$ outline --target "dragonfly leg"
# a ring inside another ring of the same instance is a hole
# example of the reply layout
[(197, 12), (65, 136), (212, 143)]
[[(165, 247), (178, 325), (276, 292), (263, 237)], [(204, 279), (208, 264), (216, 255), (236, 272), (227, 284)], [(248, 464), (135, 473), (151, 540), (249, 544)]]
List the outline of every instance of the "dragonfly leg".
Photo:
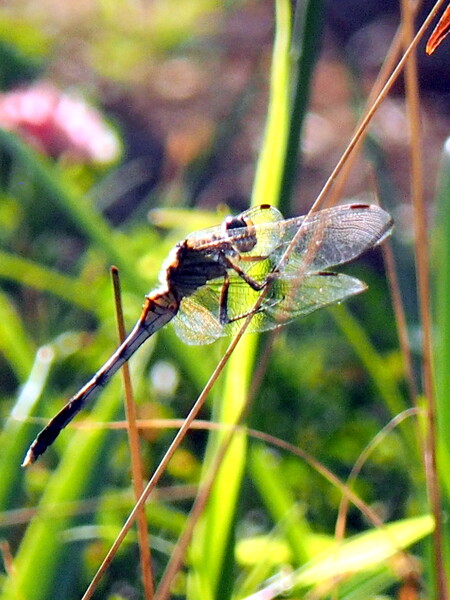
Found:
[(229, 322), (228, 315), (228, 294), (230, 282), (228, 275), (225, 275), (221, 291), (219, 307), (219, 318), (221, 325), (225, 324)]
[[(255, 310), (253, 309), (230, 318), (228, 315), (228, 295), (230, 283), (229, 277), (225, 276), (221, 292), (219, 308), (219, 319), (221, 325), (225, 325), (245, 318), (263, 311), (274, 306), (284, 299), (284, 297), (279, 299), (273, 300), (273, 302), (266, 302), (262, 304), (262, 306)], [(269, 278), (263, 283), (267, 284)]]
[(219, 309), (219, 319), (221, 325), (225, 325), (244, 318), (251, 315), (255, 314), (261, 310), (261, 306), (258, 310), (250, 310), (245, 313), (240, 314), (232, 318), (229, 318), (228, 313), (228, 295), (230, 283), (229, 276), (225, 275), (223, 285), (221, 291)]
[[(284, 298), (273, 300), (273, 302), (265, 302), (256, 310), (252, 309), (231, 318), (228, 315), (228, 295), (230, 283), (229, 277), (225, 275), (221, 292), (219, 306), (219, 318), (221, 325), (225, 325), (237, 321), (271, 308), (284, 299)], [(228, 257), (223, 256), (226, 267), (233, 269), (254, 291), (261, 291), (274, 280), (278, 277), (278, 271), (275, 270), (269, 273), (261, 283), (251, 277)], [(248, 257), (250, 261), (255, 257)], [(244, 261), (247, 257), (243, 257)]]
[(261, 282), (256, 281), (255, 279), (250, 276), (242, 269), (236, 264), (228, 257), (225, 256), (223, 257), (226, 267), (234, 270), (252, 289), (256, 291), (260, 291), (272, 280), (271, 273)]
[(265, 312), (270, 308), (274, 307), (280, 303), (285, 299), (285, 296), (280, 297), (282, 298), (274, 299), (271, 301), (267, 301), (262, 304), (259, 308), (255, 309), (251, 309), (245, 312), (230, 318), (227, 317), (227, 320), (220, 323), (223, 325), (229, 324), (246, 318), (250, 316), (253, 316), (261, 312)]

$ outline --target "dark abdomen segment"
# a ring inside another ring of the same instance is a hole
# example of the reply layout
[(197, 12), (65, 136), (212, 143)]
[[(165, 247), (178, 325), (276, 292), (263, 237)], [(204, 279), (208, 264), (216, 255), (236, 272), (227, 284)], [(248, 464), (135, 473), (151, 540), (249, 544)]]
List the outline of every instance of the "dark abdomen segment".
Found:
[(89, 401), (93, 399), (117, 371), (148, 338), (175, 316), (178, 306), (171, 293), (160, 293), (156, 292), (147, 296), (140, 318), (128, 336), (108, 360), (79, 392), (74, 396), (70, 400), (57, 414), (39, 434), (30, 447), (21, 466), (27, 466), (35, 461), (54, 441), (61, 431)]

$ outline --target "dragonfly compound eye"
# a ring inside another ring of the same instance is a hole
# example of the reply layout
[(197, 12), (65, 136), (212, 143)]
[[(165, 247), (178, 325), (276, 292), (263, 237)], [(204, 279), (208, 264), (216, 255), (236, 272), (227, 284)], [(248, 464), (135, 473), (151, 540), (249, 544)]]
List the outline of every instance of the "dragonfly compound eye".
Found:
[(244, 218), (241, 216), (229, 216), (224, 220), (223, 227), (226, 235), (228, 236), (232, 246), (238, 253), (243, 253), (251, 251), (256, 245), (257, 241), (255, 229), (252, 221), (248, 218)]

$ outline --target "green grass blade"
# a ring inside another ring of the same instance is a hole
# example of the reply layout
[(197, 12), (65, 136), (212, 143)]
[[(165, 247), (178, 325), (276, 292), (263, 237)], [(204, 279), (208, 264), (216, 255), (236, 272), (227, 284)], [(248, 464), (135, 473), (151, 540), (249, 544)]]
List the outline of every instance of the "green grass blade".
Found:
[[(243, 430), (235, 434), (221, 465), (215, 481), (208, 505), (192, 545), (192, 559), (195, 566), (195, 576), (198, 580), (198, 585), (192, 588), (192, 598), (202, 591), (202, 598), (227, 597), (231, 592), (231, 586), (226, 584), (230, 579), (232, 565), (228, 564), (229, 552), (233, 544), (235, 514), (246, 460), (247, 436)], [(223, 391), (223, 401), (215, 409), (212, 419), (228, 424), (234, 424), (239, 417), (246, 400), (253, 361), (254, 351), (248, 344), (256, 344), (256, 338), (252, 336), (241, 341), (231, 359), (227, 371), (227, 376)], [(226, 435), (227, 429), (223, 432), (211, 436), (204, 465), (207, 472), (221, 443)]]
[[(61, 533), (71, 525), (72, 521), (68, 514), (58, 515), (58, 504), (75, 501), (82, 498), (95, 473), (99, 469), (103, 446), (105, 442), (107, 431), (100, 429), (74, 431), (66, 431), (65, 435), (72, 437), (70, 444), (64, 453), (58, 469), (52, 474), (40, 503), (38, 512), (28, 527), (15, 558), (15, 573), (6, 583), (0, 600), (9, 600), (13, 598), (31, 598), (35, 600), (46, 600), (54, 597), (64, 570), (69, 567), (64, 562), (67, 556)], [(115, 386), (109, 386), (107, 392), (103, 393), (93, 412), (93, 418), (101, 422), (111, 420), (116, 414), (119, 395), (117, 391), (118, 379)], [(96, 479), (101, 486), (101, 476)]]
[[(234, 535), (234, 525), (238, 495), (241, 485), (246, 458), (247, 442), (245, 433), (239, 432), (234, 438), (224, 459), (206, 511), (193, 539), (192, 546), (193, 571), (189, 583), (189, 598), (219, 598), (223, 600), (231, 595), (233, 572), (231, 545)], [(270, 99), (264, 142), (258, 163), (252, 197), (252, 204), (268, 203), (274, 205), (278, 204), (285, 156), (289, 122), (290, 73), (289, 56), (291, 36), (291, 5), (287, 0), (276, 0), (276, 34), (273, 52)], [(253, 368), (257, 340), (256, 336), (248, 336), (240, 341), (227, 366), (223, 394), (214, 416), (225, 424), (233, 424), (242, 412), (246, 401)], [(223, 435), (211, 434), (205, 465), (206, 470), (216, 452)]]
[(22, 387), (16, 403), (4, 425), (0, 437), (0, 446), (2, 450), (0, 457), (0, 498), (0, 511), (5, 511), (16, 504), (13, 501), (22, 481), (22, 473), (19, 467), (30, 443), (30, 427), (26, 420), (32, 413), (40, 397), (46, 383), (55, 354), (51, 347), (43, 347), (38, 350), (28, 378)]
[(60, 171), (48, 161), (40, 157), (18, 138), (12, 134), (0, 128), (0, 146), (6, 150), (14, 159), (25, 166), (29, 178), (38, 185), (40, 193), (61, 209), (70, 219), (80, 233), (95, 244), (107, 257), (110, 262), (118, 267), (127, 283), (135, 292), (142, 293), (142, 283), (134, 271), (131, 249), (124, 236), (110, 228), (106, 222), (92, 207), (91, 203), (70, 189), (68, 182), (64, 181)]
[(274, 456), (262, 446), (256, 446), (252, 449), (250, 461), (250, 469), (253, 481), (259, 492), (267, 509), (270, 513), (274, 522), (279, 525), (290, 547), (294, 564), (299, 565), (306, 563), (311, 557), (307, 541), (311, 533), (308, 523), (301, 513), (301, 510), (288, 486), (284, 475)]
[[(355, 352), (371, 377), (392, 417), (396, 416), (408, 408), (395, 380), (392, 376), (388, 367), (383, 358), (376, 350), (363, 327), (344, 305), (330, 307), (329, 311), (340, 329), (344, 334), (352, 346)], [(401, 430), (404, 437), (408, 444), (409, 450), (419, 459), (416, 435), (408, 428), (403, 427)]]
[[(35, 350), (35, 346), (27, 334), (21, 320), (19, 315), (7, 296), (0, 291), (0, 352), (7, 360), (14, 371), (19, 381), (23, 381), (28, 375), (33, 363), (33, 357)], [(0, 271), (2, 260), (0, 252)]]
[(448, 433), (450, 429), (450, 404), (448, 400), (448, 391), (450, 387), (450, 249), (450, 212), (449, 208), (450, 188), (450, 148), (448, 140), (443, 151), (441, 167), (439, 192), (436, 204), (436, 216), (433, 239), (433, 271), (436, 283), (436, 298), (435, 325), (434, 329), (436, 336), (434, 363), (435, 367), (437, 418), (439, 439), (439, 457), (438, 464), (441, 468), (439, 474), (445, 487), (448, 503), (450, 499), (450, 475), (448, 467), (450, 463), (450, 442)]
[(7, 279), (38, 290), (49, 292), (60, 298), (78, 306), (79, 307), (90, 312), (95, 311), (96, 307), (91, 289), (78, 280), (50, 269), (35, 262), (7, 252), (0, 251), (0, 278)]
[(370, 340), (365, 330), (345, 306), (341, 305), (331, 307), (329, 310), (335, 321), (350, 343), (366, 369), (371, 376), (392, 416), (395, 416), (407, 408), (404, 399), (399, 390), (395, 382), (390, 375), (387, 366), (380, 355), (376, 350)]
[(375, 568), (384, 564), (399, 552), (433, 532), (434, 524), (432, 516), (426, 515), (388, 524), (381, 529), (375, 529), (353, 537), (345, 541), (339, 546), (335, 546), (297, 571), (294, 576), (295, 586), (300, 587), (321, 584), (336, 577), (340, 578), (343, 574), (348, 575)]
[[(239, 542), (238, 552), (240, 562), (248, 566), (253, 565), (253, 574), (265, 574), (265, 583), (260, 579), (252, 580), (253, 587), (249, 587), (250, 581), (244, 583), (246, 596), (257, 587), (264, 598), (271, 590), (279, 590), (277, 594), (266, 596), (273, 598), (284, 590), (292, 594), (297, 590), (319, 586), (322, 592), (327, 589), (332, 590), (339, 584), (339, 598), (363, 599), (371, 596), (363, 595), (380, 593), (399, 579), (394, 566), (399, 565), (401, 557), (399, 553), (432, 533), (435, 524), (431, 515), (422, 516), (388, 523), (381, 528), (373, 529), (338, 542), (334, 537), (304, 532), (304, 546), (311, 558), (304, 565), (292, 572), (283, 573), (282, 567), (295, 561), (291, 546), (284, 535), (263, 535), (246, 538)], [(274, 568), (278, 574), (269, 578), (269, 573), (273, 574)], [(405, 561), (404, 568), (409, 567)], [(278, 529), (284, 528), (282, 523)]]
[(291, 76), (293, 84), (292, 89), (290, 126), (288, 133), (283, 175), (281, 183), (279, 208), (284, 212), (288, 211), (292, 190), (299, 172), (299, 163), (298, 158), (301, 135), (309, 103), (312, 78), (318, 54), (323, 26), (325, 5), (323, 0), (308, 0), (304, 2), (297, 2), (294, 18), (294, 27), (290, 54)]
[(262, 148), (258, 162), (252, 194), (252, 205), (266, 203), (277, 205), (279, 200), (285, 160), (289, 127), (290, 107), (290, 59), (289, 55), (291, 40), (291, 10), (290, 3), (283, 0), (277, 0), (276, 5), (276, 34), (274, 43), (269, 102), (267, 120)]

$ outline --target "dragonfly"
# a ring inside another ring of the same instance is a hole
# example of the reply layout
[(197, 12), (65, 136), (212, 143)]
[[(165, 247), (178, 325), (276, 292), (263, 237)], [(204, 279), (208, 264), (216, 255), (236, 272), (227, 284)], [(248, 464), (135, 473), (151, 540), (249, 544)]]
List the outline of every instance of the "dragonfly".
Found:
[[(187, 344), (206, 344), (237, 332), (246, 318), (252, 316), (245, 333), (271, 330), (325, 306), (335, 304), (364, 291), (367, 286), (357, 278), (328, 269), (356, 259), (365, 251), (378, 245), (391, 233), (393, 221), (390, 215), (378, 206), (365, 204), (348, 204), (318, 211), (310, 215), (285, 219), (278, 209), (266, 203), (225, 219), (221, 225), (192, 233), (174, 247), (163, 264), (159, 278), (160, 286), (146, 296), (140, 317), (128, 336), (99, 370), (49, 422), (32, 443), (21, 466), (28, 466), (47, 450), (62, 430), (88, 402), (92, 400), (118, 370), (149, 337), (172, 320), (179, 337)], [(264, 290), (263, 300), (258, 307), (257, 300)]]

